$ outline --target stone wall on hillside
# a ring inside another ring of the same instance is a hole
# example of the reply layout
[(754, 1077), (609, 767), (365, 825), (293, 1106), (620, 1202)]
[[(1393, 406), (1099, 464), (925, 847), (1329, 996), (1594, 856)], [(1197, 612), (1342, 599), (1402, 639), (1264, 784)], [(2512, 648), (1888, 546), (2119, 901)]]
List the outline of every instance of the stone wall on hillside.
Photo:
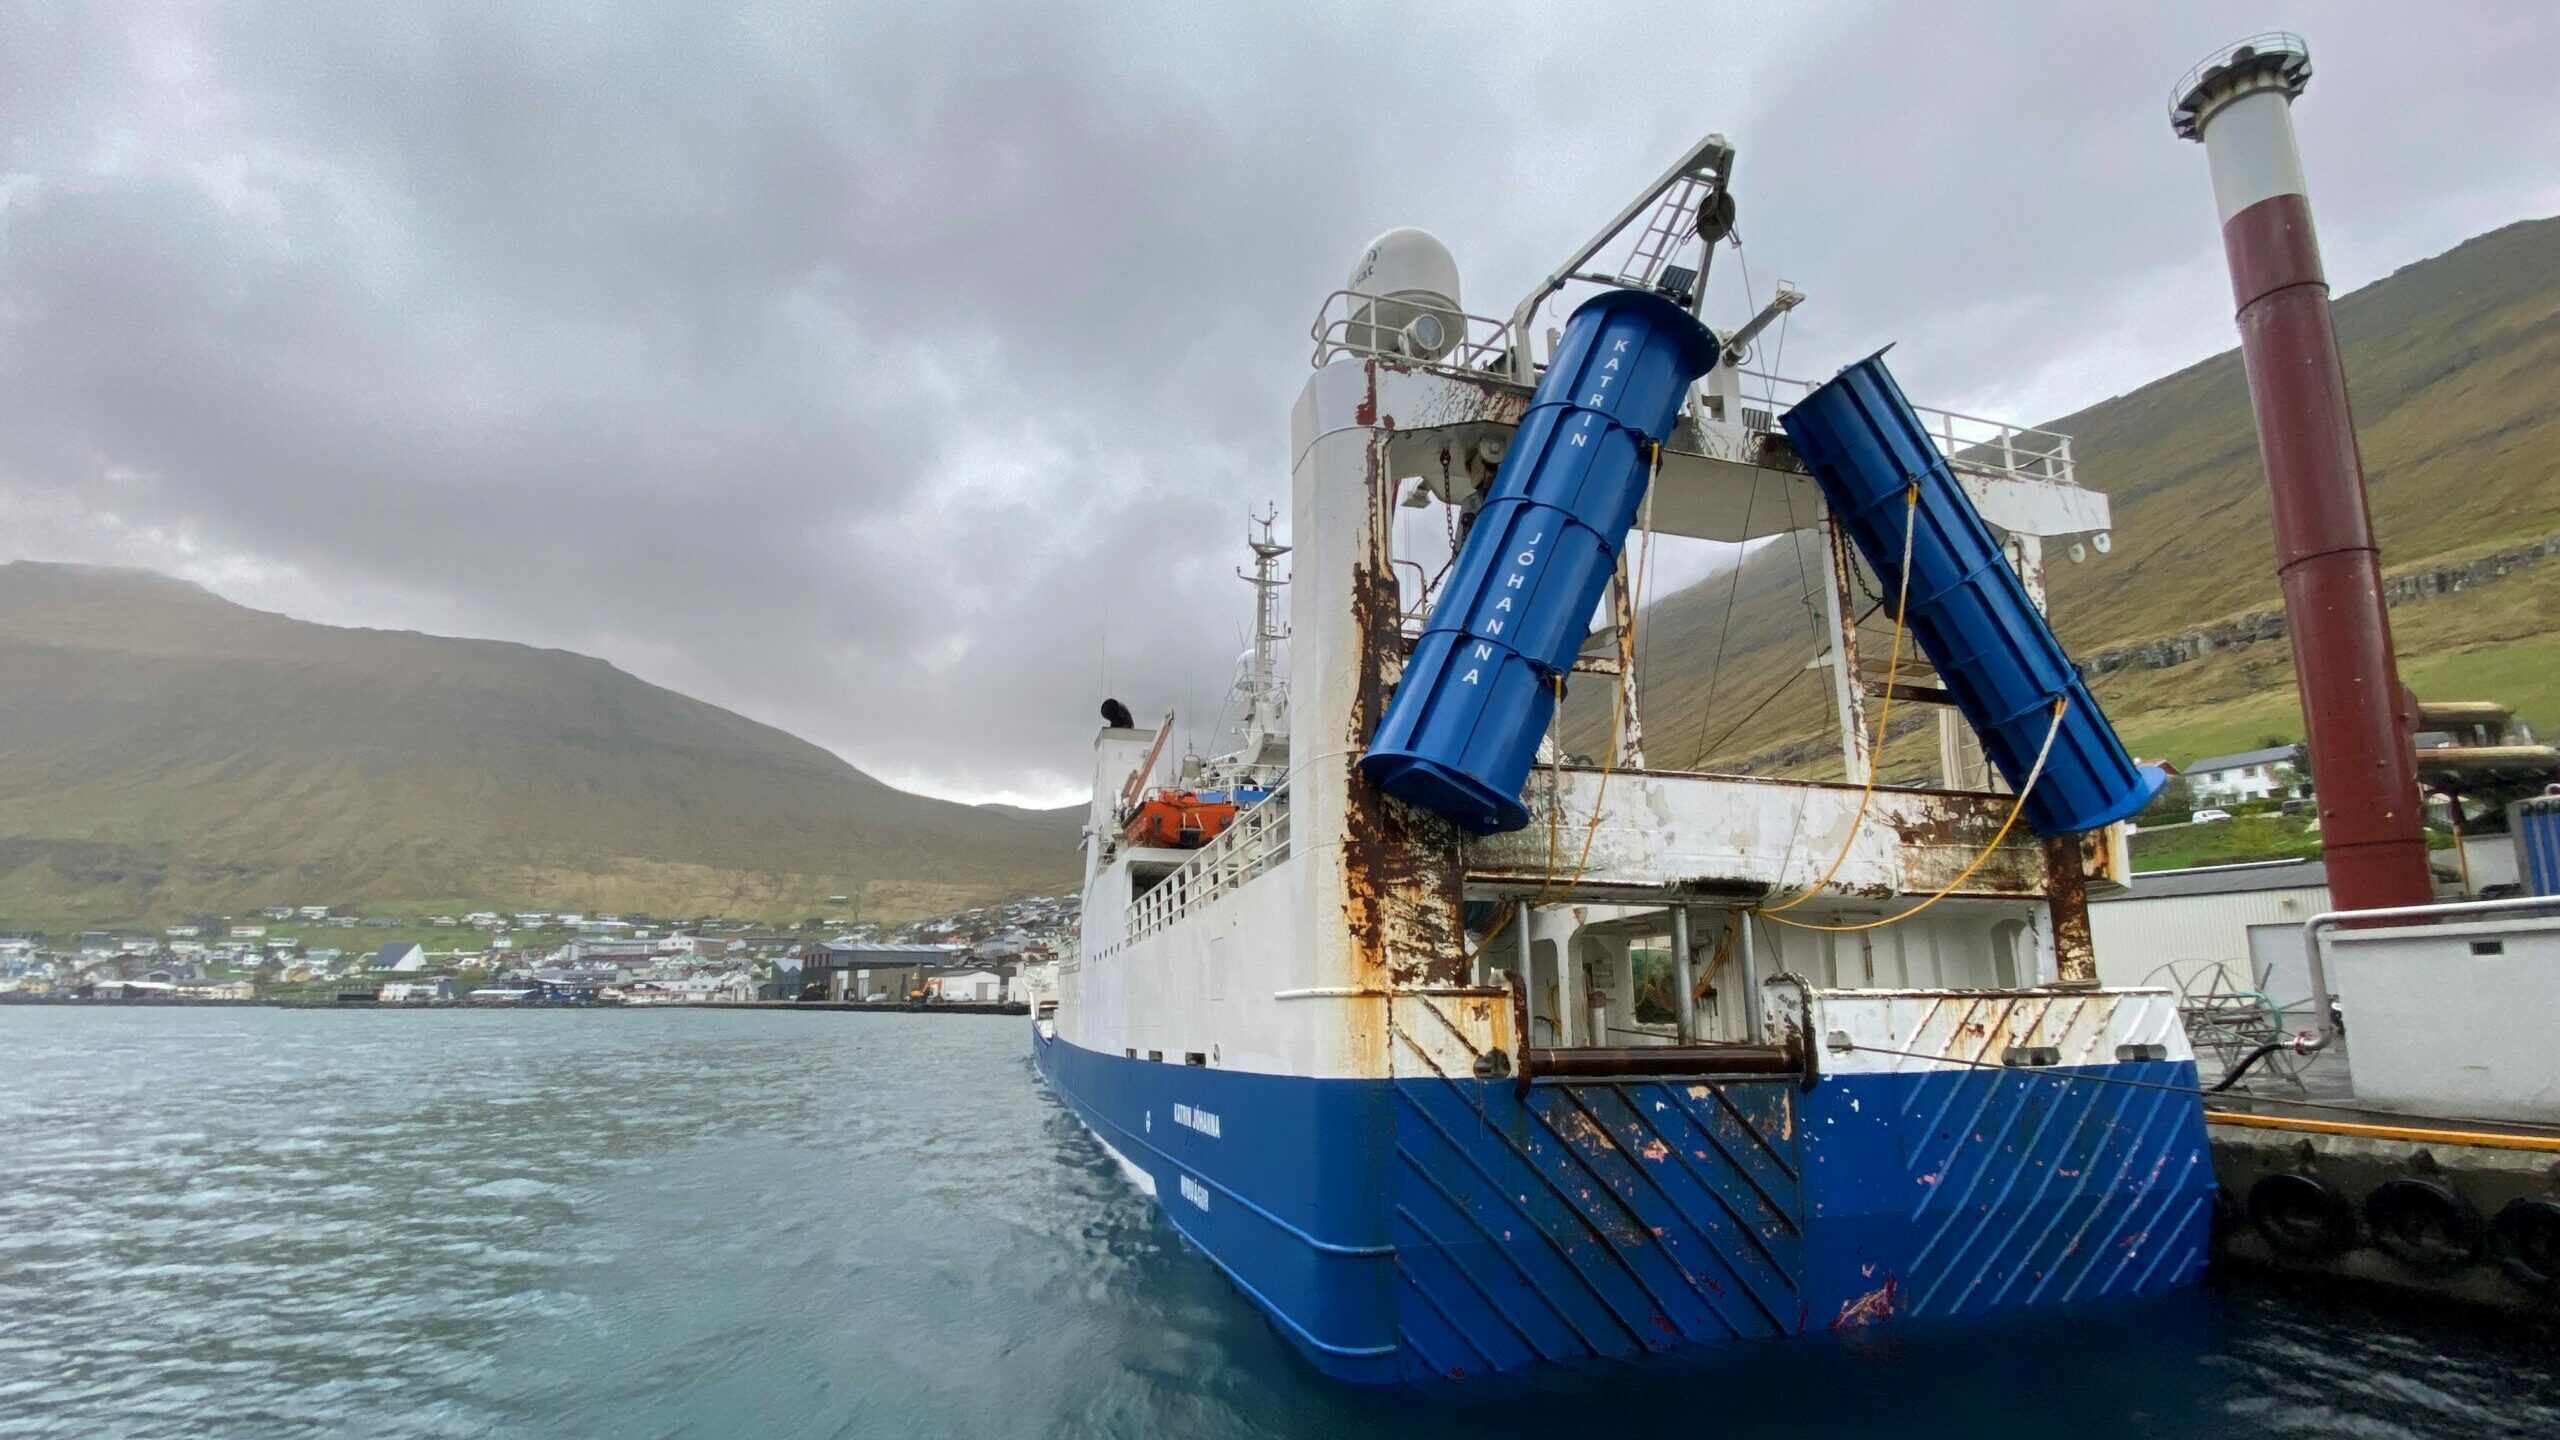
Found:
[[(2098, 652), (2082, 663), (2087, 674), (2101, 676), (2129, 668), (2165, 669), (2218, 653), (2286, 637), (2289, 628), (2281, 608), (2244, 614), (2193, 630)], [(2385, 604), (2393, 606), (2494, 582), (2560, 553), (2560, 533), (2533, 542), (2500, 550), (2463, 562), (2422, 568), (2384, 577)]]

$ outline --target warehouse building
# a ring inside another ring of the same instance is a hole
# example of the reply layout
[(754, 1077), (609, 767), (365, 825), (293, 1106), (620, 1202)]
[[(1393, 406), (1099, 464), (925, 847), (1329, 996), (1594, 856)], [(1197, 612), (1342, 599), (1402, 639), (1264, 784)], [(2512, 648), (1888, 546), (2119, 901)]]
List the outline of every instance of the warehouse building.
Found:
[(2302, 924), (2331, 906), (2324, 862), (2289, 860), (2135, 874), (2129, 887), (2111, 896), (2093, 896), (2088, 907), (2100, 978), (2108, 986), (2160, 985), (2197, 991), (2211, 982), (2210, 971), (2220, 966), (2229, 988), (2262, 990), (2281, 1006), (2308, 996), (2307, 970), (2300, 954)]

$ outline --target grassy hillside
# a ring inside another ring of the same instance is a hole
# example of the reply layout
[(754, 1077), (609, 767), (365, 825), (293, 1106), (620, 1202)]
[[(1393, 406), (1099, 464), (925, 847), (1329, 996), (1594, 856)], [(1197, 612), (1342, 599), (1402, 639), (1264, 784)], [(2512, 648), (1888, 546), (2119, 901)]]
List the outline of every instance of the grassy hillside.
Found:
[[(2386, 568), (2418, 568), (2560, 529), (2560, 219), (2510, 225), (2340, 298), (2335, 311)], [(2265, 489), (2242, 369), (2236, 349), (2050, 424), (2074, 436), (2081, 482), (2113, 497), (2114, 553), (2074, 566), (2056, 557), (2050, 573), (2052, 612), (2066, 647), (2081, 655), (2279, 604)], [(1741, 567), (1650, 606), (1645, 714), (1650, 758), (1658, 763), (1814, 773), (1837, 769), (1826, 675), (1798, 672), (1819, 652), (1820, 623), (1807, 598), (1819, 581), (1819, 551), (1778, 542), (1754, 552)], [(2560, 568), (2533, 568), (2484, 588), (2396, 608), (2392, 617), (2405, 680), (2426, 698), (2505, 699), (2543, 732), (2560, 728)], [(2123, 670), (2097, 681), (2098, 694), (2136, 752), (2182, 759), (2301, 735), (2287, 647), (2279, 641), (2159, 671)], [(1890, 748), (1888, 772), (1913, 776), (1934, 763), (1934, 722), (1913, 711), (1907, 737)], [(1597, 749), (1607, 714), (1578, 696), (1568, 728), (1577, 748)], [(1861, 643), (1865, 663), (1880, 672), (1890, 632), (1874, 628)]]
[(509, 644), (322, 626), (240, 607), (193, 586), (144, 572), (21, 563), (0, 567), (0, 915), (13, 923), (160, 919), (264, 903), (361, 903), (383, 910), (450, 901), (794, 918), (852, 908), (885, 920), (1069, 882), (1076, 816), (954, 804), (899, 792), (789, 734), (640, 681), (594, 658)]

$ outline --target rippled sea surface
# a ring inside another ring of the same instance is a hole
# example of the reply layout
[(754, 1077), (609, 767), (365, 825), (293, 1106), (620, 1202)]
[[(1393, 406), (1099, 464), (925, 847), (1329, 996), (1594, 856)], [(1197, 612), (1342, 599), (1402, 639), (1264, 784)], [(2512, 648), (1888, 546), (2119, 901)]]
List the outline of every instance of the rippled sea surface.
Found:
[(1483, 1436), (1504, 1434), (2030, 1436), (2542, 1436), (2560, 1434), (2560, 1349), (2551, 1338), (2233, 1282), (2173, 1301), (1998, 1326), (1811, 1340), (1418, 1391), (1351, 1392), (1314, 1377), (1207, 1263), (1192, 1255), (1036, 1081), (1019, 1021), (965, 1017), (769, 1013), (418, 1013), (0, 1008), (0, 1436)]

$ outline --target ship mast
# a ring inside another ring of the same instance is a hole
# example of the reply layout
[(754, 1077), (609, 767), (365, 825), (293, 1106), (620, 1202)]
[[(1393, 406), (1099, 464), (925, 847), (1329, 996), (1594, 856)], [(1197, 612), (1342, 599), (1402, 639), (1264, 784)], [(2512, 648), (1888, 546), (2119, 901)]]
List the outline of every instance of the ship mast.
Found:
[(1266, 763), (1265, 752), (1273, 742), (1286, 743), (1285, 691), (1278, 675), (1280, 646), (1287, 640), (1287, 629), (1278, 616), (1278, 592), (1288, 581), (1277, 574), (1277, 562), (1292, 548), (1275, 540), (1276, 505), (1260, 516), (1249, 516), (1248, 545), (1255, 558), (1251, 570), (1238, 569), (1237, 574), (1255, 589), (1255, 618), (1251, 648), (1238, 685), (1244, 704), (1238, 727), (1243, 735), (1240, 757), (1249, 767)]

